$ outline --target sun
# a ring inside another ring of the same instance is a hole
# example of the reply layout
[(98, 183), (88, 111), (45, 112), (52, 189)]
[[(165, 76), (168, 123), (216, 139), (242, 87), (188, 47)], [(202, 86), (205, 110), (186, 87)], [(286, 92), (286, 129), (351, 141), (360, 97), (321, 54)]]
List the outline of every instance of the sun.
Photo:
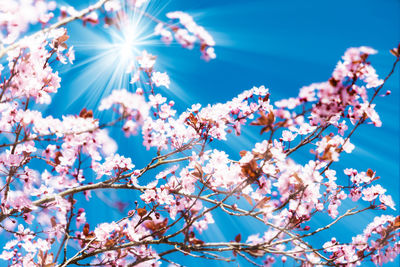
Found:
[(106, 44), (104, 48), (110, 50), (112, 55), (118, 57), (120, 64), (131, 64), (131, 62), (135, 60), (135, 58), (143, 47), (146, 45), (146, 39), (150, 38), (149, 34), (145, 39), (143, 35), (143, 30), (139, 27), (139, 23), (134, 19), (138, 19), (133, 16), (124, 21), (117, 24), (117, 28), (110, 28), (110, 40)]
[(72, 89), (79, 88), (79, 91), (74, 90), (74, 94), (70, 96), (69, 103), (73, 103), (84, 97), (86, 104), (92, 105), (96, 105), (102, 97), (109, 94), (113, 89), (124, 88), (129, 88), (131, 77), (137, 67), (137, 58), (144, 50), (148, 49), (152, 46), (159, 46), (163, 44), (154, 34), (154, 30), (155, 24), (145, 17), (143, 11), (128, 11), (122, 16), (117, 16), (111, 25), (105, 27), (98, 25), (92, 26), (88, 26), (83, 29), (81, 27), (71, 28), (71, 36), (76, 37), (71, 42), (78, 52), (75, 63), (67, 71), (74, 74), (74, 78), (71, 84)]

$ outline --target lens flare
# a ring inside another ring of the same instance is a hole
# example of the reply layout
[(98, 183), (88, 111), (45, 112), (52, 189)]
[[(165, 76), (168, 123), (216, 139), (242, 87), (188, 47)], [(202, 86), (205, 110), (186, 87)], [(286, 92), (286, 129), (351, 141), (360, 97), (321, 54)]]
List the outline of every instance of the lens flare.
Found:
[(119, 58), (122, 62), (128, 61), (128, 62), (134, 59), (135, 52), (133, 51), (137, 50), (136, 45), (137, 40), (135, 35), (138, 31), (131, 25), (127, 25), (123, 30), (121, 33), (121, 38), (116, 39), (115, 43), (114, 44), (114, 50), (115, 48)]
[[(66, 70), (66, 75), (73, 73), (75, 74), (71, 83), (71, 88), (70, 95), (66, 96), (70, 105), (78, 104), (81, 105), (96, 106), (102, 97), (109, 94), (113, 89), (120, 88), (128, 88), (132, 72), (136, 67), (136, 59), (141, 52), (150, 46), (161, 45), (161, 41), (154, 34), (154, 22), (150, 21), (144, 17), (145, 12), (138, 10), (128, 10), (119, 15), (114, 18), (112, 25), (105, 28), (96, 25), (94, 26), (89, 25), (83, 29), (78, 25), (72, 25), (70, 29), (71, 35), (75, 37), (71, 42), (77, 51), (75, 64), (70, 68)], [(85, 73), (85, 75), (79, 75), (79, 73)]]

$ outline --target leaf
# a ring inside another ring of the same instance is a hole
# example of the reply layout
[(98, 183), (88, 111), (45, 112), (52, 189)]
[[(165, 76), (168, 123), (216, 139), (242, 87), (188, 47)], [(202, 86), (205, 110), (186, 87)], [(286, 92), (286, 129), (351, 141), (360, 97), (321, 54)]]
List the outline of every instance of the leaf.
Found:
[(367, 177), (368, 175), (371, 179), (372, 178), (374, 174), (373, 170), (369, 169), (367, 171)]
[(242, 172), (243, 175), (247, 177), (252, 181), (257, 181), (257, 179), (260, 175), (257, 162), (253, 159), (251, 161), (241, 166)]
[(240, 156), (243, 157), (246, 155), (248, 151), (244, 150), (243, 150), (239, 152)]
[(92, 110), (88, 110), (85, 108), (84, 108), (80, 111), (79, 116), (79, 117), (86, 118), (93, 118), (93, 112)]
[(195, 168), (199, 173), (203, 174), (202, 168), (200, 164), (196, 162), (195, 164)]
[[(146, 228), (153, 232), (158, 232), (154, 235), (157, 236), (159, 239), (165, 233), (168, 228), (166, 228), (166, 227), (168, 223), (168, 218), (165, 218), (163, 221), (156, 223), (152, 220), (148, 220), (143, 223)], [(162, 229), (164, 230), (161, 230)]]
[(190, 231), (188, 237), (189, 235), (190, 240), (191, 239), (195, 237), (195, 233), (192, 231)]
[(84, 108), (80, 111), (79, 116), (80, 117), (84, 117), (84, 116), (87, 112), (87, 110), (88, 109)]
[(146, 208), (138, 208), (137, 211), (139, 216), (142, 217), (147, 214), (147, 212)]
[(272, 124), (274, 123), (275, 119), (274, 113), (273, 112), (269, 112), (267, 116), (264, 112), (260, 111), (260, 116), (255, 122), (251, 122), (250, 125), (253, 125), (264, 126), (261, 130), (260, 134), (267, 132), (272, 129)]
[(260, 132), (260, 135), (264, 133), (264, 132), (268, 132), (270, 130), (270, 126), (266, 126), (262, 128)]
[(241, 236), (240, 232), (237, 236), (236, 234), (235, 240), (238, 244), (241, 240)]
[(88, 235), (85, 236), (89, 239), (95, 238), (95, 235), (93, 231), (91, 232), (89, 232)]
[(89, 227), (90, 227), (88, 223), (87, 222), (84, 226), (83, 230), (83, 234), (86, 236), (88, 236), (89, 232)]
[(113, 240), (107, 240), (105, 244), (105, 247), (111, 247), (115, 245), (115, 241)]
[(160, 228), (163, 228), (167, 226), (169, 220), (167, 219), (169, 218), (165, 218), (160, 224), (159, 222)]
[(59, 151), (58, 150), (55, 154), (54, 162), (58, 165), (61, 163), (60, 159), (58, 158), (62, 157), (62, 153)]
[(270, 197), (264, 197), (263, 199), (258, 202), (254, 208), (254, 209), (259, 208), (260, 208), (264, 207), (267, 202), (270, 202), (268, 201), (272, 198)]
[(250, 125), (268, 125), (268, 120), (264, 112), (261, 111), (260, 113), (260, 117), (258, 118), (257, 119), (255, 122), (251, 122)]
[(190, 122), (192, 126), (196, 126), (196, 125), (198, 121), (198, 120), (192, 113), (188, 116), (187, 121), (188, 121)]
[(51, 220), (51, 224), (53, 228), (56, 228), (57, 224), (56, 219), (53, 215), (53, 217), (51, 217), (50, 222)]
[(252, 207), (253, 205), (252, 198), (249, 196), (245, 194), (242, 194), (242, 195), (248, 202)]
[(196, 163), (195, 166), (195, 171), (191, 172), (190, 174), (198, 178), (202, 178), (203, 176), (203, 172), (202, 168), (200, 164)]
[(396, 217), (394, 223), (394, 227), (396, 228), (400, 228), (400, 215)]
[(299, 177), (297, 173), (294, 173), (293, 176), (296, 180), (297, 181), (301, 184), (303, 184), (303, 182), (301, 178)]
[(380, 176), (378, 176), (374, 177), (371, 181), (373, 181), (377, 180), (381, 178)]
[(268, 123), (272, 125), (273, 124), (275, 120), (275, 116), (273, 112), (271, 112), (273, 111), (269, 112), (267, 117), (268, 121)]
[(148, 220), (144, 222), (144, 226), (148, 229), (152, 231), (154, 231), (156, 228), (155, 224), (153, 220)]
[(93, 118), (93, 111), (91, 110), (89, 110), (86, 114), (84, 118)]
[(328, 80), (331, 86), (332, 85), (334, 87), (336, 87), (339, 81), (335, 79), (332, 77)]
[(56, 40), (61, 44), (68, 40), (69, 38), (70, 37), (66, 34), (65, 34), (61, 36)]
[(400, 56), (398, 48), (394, 48), (390, 50), (390, 53), (396, 57), (399, 57)]

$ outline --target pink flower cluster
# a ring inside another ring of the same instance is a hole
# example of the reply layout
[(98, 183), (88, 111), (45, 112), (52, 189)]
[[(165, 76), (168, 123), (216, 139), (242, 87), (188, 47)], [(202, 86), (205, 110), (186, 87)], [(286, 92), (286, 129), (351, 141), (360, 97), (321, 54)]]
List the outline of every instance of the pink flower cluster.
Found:
[[(330, 253), (330, 259), (336, 264), (351, 266), (357, 266), (359, 261), (364, 255), (369, 253), (372, 254), (371, 261), (377, 265), (383, 265), (383, 264), (393, 260), (400, 251), (400, 243), (395, 237), (390, 235), (390, 230), (394, 228), (400, 222), (395, 217), (387, 215), (382, 215), (374, 218), (373, 222), (368, 225), (364, 230), (363, 234), (353, 237), (351, 244), (341, 244), (334, 238), (330, 241), (325, 243), (324, 246), (325, 251)], [(395, 241), (391, 246), (389, 241)]]
[(192, 49), (194, 46), (197, 40), (200, 42), (200, 50), (202, 54), (202, 58), (207, 61), (217, 58), (214, 50), (215, 42), (213, 38), (203, 27), (196, 24), (191, 15), (181, 11), (176, 11), (174, 12), (169, 12), (166, 16), (170, 19), (174, 21), (178, 21), (178, 23), (174, 24), (159, 23), (155, 29), (155, 34), (160, 35), (162, 40), (167, 44), (171, 43), (174, 37), (179, 44), (186, 48)]
[(2, 43), (9, 44), (15, 41), (23, 33), (27, 31), (30, 25), (39, 22), (42, 24), (46, 24), (55, 15), (51, 12), (56, 8), (56, 1), (32, 0), (8, 0), (0, 2), (0, 39)]
[(106, 98), (102, 100), (98, 110), (107, 110), (114, 106), (115, 106), (114, 112), (118, 113), (126, 120), (123, 129), (127, 135), (134, 134), (136, 133), (139, 126), (148, 118), (150, 106), (146, 103), (144, 97), (139, 93), (130, 93), (125, 89), (120, 90), (113, 90), (112, 94)]
[(374, 109), (375, 105), (367, 101), (368, 89), (375, 88), (383, 84), (383, 80), (379, 79), (374, 68), (370, 64), (367, 60), (369, 55), (377, 53), (376, 51), (368, 47), (362, 47), (358, 48), (352, 48), (348, 49), (343, 57), (343, 61), (339, 61), (329, 81), (321, 83), (316, 83), (301, 89), (298, 98), (292, 98), (279, 101), (275, 103), (279, 108), (284, 108), (293, 109), (306, 103), (312, 103), (312, 109), (310, 122), (312, 126), (329, 123), (339, 128), (339, 121), (343, 113), (345, 118), (349, 118), (353, 124), (360, 120), (365, 120), (368, 118), (378, 127), (382, 124), (378, 115)]

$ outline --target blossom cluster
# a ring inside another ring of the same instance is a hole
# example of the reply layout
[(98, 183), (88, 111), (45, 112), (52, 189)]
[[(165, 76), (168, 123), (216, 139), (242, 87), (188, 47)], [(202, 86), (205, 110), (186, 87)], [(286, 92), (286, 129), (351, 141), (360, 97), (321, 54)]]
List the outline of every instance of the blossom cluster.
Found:
[(30, 24), (34, 24), (38, 23), (45, 24), (52, 18), (54, 17), (53, 11), (56, 7), (56, 1), (46, 1), (42, 0), (36, 1), (30, 0), (26, 1), (14, 0), (8, 1), (0, 1), (0, 39), (3, 44), (9, 44), (15, 41), (22, 34), (28, 30)]
[(189, 14), (181, 11), (174, 11), (166, 14), (167, 17), (173, 21), (177, 21), (177, 23), (168, 24), (166, 23), (159, 23), (155, 28), (155, 34), (160, 35), (163, 42), (169, 44), (173, 41), (173, 37), (181, 45), (186, 48), (192, 49), (198, 40), (200, 44), (200, 50), (202, 54), (202, 58), (207, 61), (217, 58), (214, 50), (215, 42), (212, 36), (206, 31), (204, 27), (198, 25)]

